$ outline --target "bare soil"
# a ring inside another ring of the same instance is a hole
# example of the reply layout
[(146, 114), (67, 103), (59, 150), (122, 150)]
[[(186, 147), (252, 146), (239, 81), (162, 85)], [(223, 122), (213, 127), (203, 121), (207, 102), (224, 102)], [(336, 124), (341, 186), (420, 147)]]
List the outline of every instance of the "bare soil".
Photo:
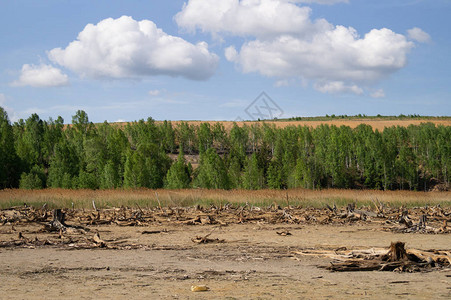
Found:
[[(236, 212), (216, 214), (216, 222), (205, 218), (209, 211), (187, 210), (185, 214), (181, 211), (170, 214), (167, 209), (142, 212), (140, 225), (126, 226), (136, 212), (117, 209), (115, 218), (120, 220), (121, 212), (126, 216), (124, 221), (113, 221), (108, 213), (98, 215), (93, 211), (67, 213), (68, 230), (50, 232), (42, 228), (51, 220), (51, 215), (40, 221), (31, 220), (32, 212), (17, 214), (15, 210), (0, 211), (3, 223), (0, 227), (0, 299), (40, 299), (44, 298), (79, 299), (109, 298), (114, 299), (359, 299), (451, 299), (451, 271), (450, 267), (429, 269), (413, 273), (389, 272), (333, 272), (320, 268), (330, 265), (332, 259), (316, 256), (298, 256), (294, 252), (322, 249), (329, 250), (341, 248), (353, 249), (388, 248), (393, 241), (406, 242), (406, 248), (450, 251), (451, 241), (449, 231), (439, 234), (403, 233), (391, 229), (400, 227), (389, 215), (356, 219), (355, 213), (342, 219), (327, 210), (310, 210), (299, 212), (292, 210), (275, 210), (256, 213), (248, 212), (244, 216), (233, 218)], [(449, 218), (449, 209), (436, 214), (428, 214), (431, 227), (438, 228), (440, 218)], [(210, 291), (196, 293), (190, 290), (193, 285), (207, 285)], [(299, 223), (280, 218), (281, 214), (299, 216)], [(314, 221), (301, 220), (301, 215), (315, 215)], [(409, 211), (410, 218), (428, 210)], [(209, 243), (196, 243), (196, 237), (205, 238)], [(103, 245), (95, 241), (95, 234), (103, 241)], [(179, 221), (174, 219), (173, 214), (178, 214)], [(82, 213), (94, 218), (81, 217)]]

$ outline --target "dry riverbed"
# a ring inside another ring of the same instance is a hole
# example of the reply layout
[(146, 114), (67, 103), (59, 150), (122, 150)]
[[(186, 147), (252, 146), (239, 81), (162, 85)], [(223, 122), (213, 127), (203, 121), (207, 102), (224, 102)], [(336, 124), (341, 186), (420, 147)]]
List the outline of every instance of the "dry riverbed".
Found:
[[(451, 295), (451, 270), (449, 266), (427, 267), (418, 272), (385, 272), (379, 271), (333, 272), (323, 268), (331, 265), (332, 258), (316, 255), (300, 255), (295, 253), (314, 251), (345, 249), (350, 250), (388, 248), (391, 242), (401, 241), (406, 243), (406, 249), (439, 250), (450, 253), (451, 241), (449, 233), (402, 233), (384, 228), (387, 224), (383, 218), (366, 218), (360, 221), (346, 222), (323, 222), (285, 222), (269, 222), (270, 211), (265, 213), (265, 218), (250, 218), (233, 221), (229, 218), (215, 217), (219, 222), (186, 222), (196, 218), (187, 218), (180, 222), (172, 221), (168, 218), (131, 226), (120, 226), (114, 223), (95, 225), (90, 225), (85, 221), (76, 222), (75, 214), (67, 220), (68, 229), (59, 231), (46, 231), (44, 225), (52, 220), (51, 215), (44, 221), (28, 221), (4, 222), (0, 229), (0, 298), (7, 299), (77, 298), (90, 299), (104, 298), (115, 299), (356, 299), (366, 298), (371, 299), (449, 299)], [(203, 292), (191, 292), (191, 286), (206, 285), (210, 290)], [(296, 215), (293, 210), (284, 214)], [(11, 212), (2, 211), (4, 217)], [(203, 217), (207, 213), (198, 211)], [(271, 214), (279, 213), (276, 209)]]

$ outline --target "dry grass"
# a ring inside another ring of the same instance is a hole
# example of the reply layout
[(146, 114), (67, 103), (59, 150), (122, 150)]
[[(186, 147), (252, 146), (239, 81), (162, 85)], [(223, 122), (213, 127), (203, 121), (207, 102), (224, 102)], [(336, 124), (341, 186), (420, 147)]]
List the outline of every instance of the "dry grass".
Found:
[(451, 206), (451, 192), (429, 192), (395, 191), (349, 190), (330, 189), (318, 191), (303, 189), (293, 189), (285, 191), (277, 190), (260, 190), (256, 191), (236, 190), (231, 191), (194, 189), (184, 190), (149, 190), (145, 189), (139, 190), (79, 190), (48, 189), (35, 191), (25, 190), (0, 190), (0, 209), (25, 204), (40, 207), (46, 202), (49, 208), (59, 207), (92, 208), (92, 203), (94, 199), (97, 208), (118, 207), (134, 207), (138, 205), (142, 207), (171, 206), (180, 206), (207, 205), (213, 204), (218, 205), (229, 203), (240, 205), (248, 204), (258, 206), (268, 206), (275, 203), (281, 206), (323, 207), (327, 204), (331, 205), (344, 206), (350, 203), (355, 203), (359, 206), (374, 206), (374, 203), (379, 201), (387, 206), (396, 207), (409, 207), (432, 206), (440, 204), (443, 208)]

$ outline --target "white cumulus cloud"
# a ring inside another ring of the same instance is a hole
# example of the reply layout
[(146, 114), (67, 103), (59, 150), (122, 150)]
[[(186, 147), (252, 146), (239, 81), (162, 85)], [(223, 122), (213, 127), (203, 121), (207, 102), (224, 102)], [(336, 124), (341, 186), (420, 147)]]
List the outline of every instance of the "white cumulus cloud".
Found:
[(198, 29), (204, 32), (208, 32), (214, 35), (221, 33), (225, 33), (242, 36), (256, 36), (260, 38), (268, 38), (283, 34), (302, 34), (306, 36), (310, 36), (316, 32), (324, 30), (330, 26), (323, 18), (313, 22), (310, 19), (311, 8), (307, 7), (299, 7), (291, 1), (277, 0), (223, 0), (219, 1), (215, 0), (190, 0), (175, 17), (175, 20), (180, 27), (192, 32)]
[(154, 23), (149, 20), (137, 21), (127, 16), (123, 16), (117, 19), (108, 18), (101, 21), (97, 24), (89, 24), (79, 33), (78, 37), (65, 48), (56, 48), (48, 52), (49, 58), (54, 62), (71, 70), (83, 76), (94, 78), (137, 78), (145, 76), (158, 75), (180, 76), (195, 80), (204, 80), (212, 76), (216, 70), (219, 58), (216, 54), (209, 52), (207, 43), (203, 42), (192, 44), (179, 37), (168, 35)]
[(417, 27), (413, 27), (415, 28), (410, 29), (407, 31), (408, 35), (409, 38), (418, 42), (422, 43), (426, 43), (431, 41), (431, 38), (429, 34), (425, 32), (421, 29)]
[(371, 30), (362, 36), (353, 28), (332, 24), (324, 19), (312, 20), (311, 15), (311, 8), (297, 5), (297, 3), (304, 2), (330, 4), (347, 1), (330, 1), (272, 0), (223, 0), (219, 2), (215, 0), (190, 0), (176, 16), (175, 20), (180, 27), (192, 31), (198, 30), (211, 33), (214, 37), (221, 34), (243, 36), (249, 39), (238, 49), (233, 46), (225, 48), (225, 57), (245, 73), (254, 72), (281, 80), (296, 78), (302, 82), (312, 81), (316, 89), (322, 92), (335, 93), (347, 92), (363, 94), (362, 88), (383, 79), (400, 69), (406, 66), (408, 53), (415, 44), (404, 36), (386, 28)]
[[(374, 30), (366, 34), (363, 38), (359, 38), (355, 30), (337, 25), (335, 29), (316, 35), (314, 39), (310, 41), (292, 36), (281, 36), (276, 39), (267, 41), (256, 40), (245, 43), (237, 54), (230, 60), (235, 62), (240, 67), (244, 73), (255, 72), (271, 77), (285, 78), (290, 77), (297, 77), (310, 80), (319, 81), (321, 86), (328, 82), (342, 82), (346, 85), (351, 86), (375, 82), (404, 67), (407, 61), (406, 56), (413, 44), (407, 41), (405, 37), (388, 29)], [(328, 89), (319, 88), (320, 92)]]
[(357, 95), (363, 94), (363, 89), (354, 84), (355, 85), (346, 85), (344, 82), (340, 81), (332, 81), (327, 82), (317, 82), (314, 87), (317, 90), (324, 93), (329, 93), (333, 94), (342, 93), (350, 93), (359, 94)]
[(227, 60), (232, 61), (236, 60), (237, 56), (238, 56), (238, 52), (236, 50), (234, 46), (230, 46), (225, 49), (225, 56)]
[(50, 65), (42, 64), (38, 65), (28, 64), (24, 64), (21, 70), (21, 73), (19, 79), (13, 82), (11, 86), (21, 86), (44, 87), (53, 87), (64, 86), (69, 84), (68, 76), (65, 74), (63, 74), (61, 70)]

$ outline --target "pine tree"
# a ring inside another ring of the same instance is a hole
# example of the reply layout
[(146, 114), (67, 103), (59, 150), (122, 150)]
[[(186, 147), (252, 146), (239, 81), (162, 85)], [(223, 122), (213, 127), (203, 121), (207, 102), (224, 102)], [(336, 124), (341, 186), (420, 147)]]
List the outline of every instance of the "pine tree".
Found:
[(197, 134), (198, 146), (199, 152), (202, 153), (213, 146), (213, 134), (209, 123), (201, 123), (197, 130)]
[(214, 124), (212, 131), (214, 142), (215, 147), (219, 150), (222, 154), (225, 150), (230, 148), (230, 142), (227, 134), (223, 124), (219, 122), (218, 122)]
[(193, 154), (193, 151), (195, 151), (196, 138), (195, 129), (190, 125), (186, 122), (181, 122), (177, 127), (177, 138), (179, 143), (179, 147), (181, 147), (185, 153)]
[(62, 139), (55, 145), (54, 154), (51, 158), (50, 162), (50, 166), (48, 172), (48, 186), (55, 188), (78, 188), (77, 184), (73, 185), (72, 182), (73, 178), (78, 176), (79, 168), (79, 159), (76, 153), (75, 146), (66, 139)]
[(121, 179), (119, 175), (118, 169), (116, 168), (114, 163), (110, 160), (105, 165), (102, 172), (101, 177), (100, 188), (103, 189), (113, 189), (121, 186)]
[(15, 137), (16, 143), (16, 150), (18, 155), (23, 163), (24, 171), (27, 172), (35, 165), (44, 165), (42, 146), (44, 139), (44, 123), (37, 114), (32, 114), (25, 122), (23, 129), (20, 135)]
[(155, 189), (163, 187), (163, 181), (169, 167), (170, 161), (166, 154), (154, 144), (141, 144), (136, 151), (130, 150), (127, 155), (125, 164), (124, 181), (124, 187), (131, 188), (139, 188), (143, 187)]
[(244, 161), (246, 157), (247, 147), (249, 137), (248, 132), (248, 127), (244, 125), (243, 127), (239, 127), (236, 123), (233, 123), (233, 126), (230, 132), (230, 146), (231, 144), (230, 154), (235, 157), (236, 157), (240, 160), (240, 164), (244, 164)]
[(171, 166), (166, 176), (165, 184), (165, 188), (172, 189), (181, 189), (188, 188), (190, 184), (191, 180), (191, 176), (189, 168), (186, 163), (184, 158), (184, 154), (182, 150), (180, 150), (177, 160)]
[(229, 160), (228, 174), (229, 178), (230, 188), (235, 189), (241, 188), (242, 187), (241, 174), (241, 167), (239, 159), (236, 157), (230, 157)]
[(19, 176), (20, 172), (20, 168), (19, 159), (16, 153), (14, 145), (14, 138), (13, 129), (9, 121), (8, 116), (5, 110), (0, 106), (0, 189), (7, 188), (11, 188), (18, 187)]
[(159, 126), (160, 133), (161, 139), (161, 147), (167, 152), (173, 153), (176, 149), (176, 144), (175, 140), (176, 136), (175, 130), (174, 130), (170, 121), (165, 120), (161, 126)]
[(223, 161), (221, 157), (217, 154), (215, 149), (210, 148), (200, 156), (200, 164), (198, 170), (197, 176), (194, 183), (195, 186), (210, 189), (229, 189), (230, 186), (228, 177), (227, 170)]
[(50, 165), (50, 160), (54, 153), (54, 148), (57, 143), (63, 138), (65, 138), (63, 131), (64, 126), (64, 122), (63, 118), (59, 116), (55, 121), (51, 117), (44, 127), (44, 132), (43, 141), (41, 144), (44, 163), (44, 168), (48, 168)]
[(275, 160), (270, 163), (267, 172), (267, 183), (269, 188), (274, 189), (280, 189), (284, 188), (288, 185), (287, 184), (285, 180), (282, 167), (283, 167), (280, 162)]
[(263, 188), (264, 182), (263, 170), (259, 166), (257, 157), (254, 152), (251, 156), (246, 159), (246, 162), (242, 177), (242, 182), (244, 190), (245, 189), (251, 190), (255, 190)]

